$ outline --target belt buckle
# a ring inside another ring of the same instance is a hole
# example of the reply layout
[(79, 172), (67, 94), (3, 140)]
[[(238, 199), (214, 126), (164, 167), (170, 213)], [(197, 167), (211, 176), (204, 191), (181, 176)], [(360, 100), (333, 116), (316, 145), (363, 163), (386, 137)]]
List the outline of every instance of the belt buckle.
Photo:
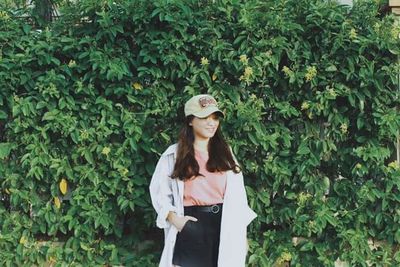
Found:
[(218, 205), (215, 205), (211, 206), (211, 212), (215, 214), (219, 212), (220, 211), (220, 207)]

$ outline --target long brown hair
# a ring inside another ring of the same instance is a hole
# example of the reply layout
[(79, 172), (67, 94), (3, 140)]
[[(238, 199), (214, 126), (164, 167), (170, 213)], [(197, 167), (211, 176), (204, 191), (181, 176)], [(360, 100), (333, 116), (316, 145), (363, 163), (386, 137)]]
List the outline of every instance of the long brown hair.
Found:
[[(170, 178), (177, 178), (184, 181), (197, 176), (203, 176), (199, 172), (199, 166), (195, 158), (194, 149), (194, 136), (193, 129), (189, 124), (195, 116), (191, 115), (186, 118), (184, 124), (180, 131), (178, 141), (177, 156), (173, 172)], [(208, 145), (209, 158), (206, 164), (206, 169), (210, 172), (219, 172), (231, 170), (236, 173), (240, 172), (240, 168), (236, 163), (229, 147), (224, 138), (219, 125), (214, 136), (210, 138)]]

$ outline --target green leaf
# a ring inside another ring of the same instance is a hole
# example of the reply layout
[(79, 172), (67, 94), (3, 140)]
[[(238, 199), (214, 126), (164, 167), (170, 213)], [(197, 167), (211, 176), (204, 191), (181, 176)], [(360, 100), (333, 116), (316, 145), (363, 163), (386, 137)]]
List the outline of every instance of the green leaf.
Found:
[(31, 33), (30, 32), (32, 28), (32, 26), (27, 24), (24, 24), (23, 26), (23, 30), (25, 34)]
[(335, 65), (332, 65), (328, 66), (325, 70), (325, 71), (330, 72), (336, 72), (337, 70), (336, 66)]
[(314, 246), (315, 245), (311, 242), (307, 242), (301, 246), (300, 251), (309, 251), (313, 250)]
[(88, 162), (92, 164), (94, 164), (94, 162), (92, 154), (87, 148), (84, 152), (84, 156), (87, 161)]
[(255, 135), (255, 133), (251, 132), (249, 132), (248, 135), (249, 138), (254, 145), (258, 145), (259, 144)]
[(358, 129), (362, 129), (364, 125), (364, 118), (362, 117), (358, 117), (357, 120), (357, 127)]
[[(400, 229), (398, 229), (395, 234), (395, 239), (397, 243), (400, 243)], [(399, 258), (400, 260), (400, 257)]]
[(5, 111), (1, 110), (0, 111), (0, 120), (3, 119), (7, 119), (8, 117), (8, 115)]
[(206, 86), (210, 87), (211, 85), (211, 79), (209, 74), (207, 73), (201, 72), (200, 75), (201, 79), (205, 82)]
[(11, 143), (0, 143), (0, 159), (4, 159), (8, 157), (10, 153), (11, 149), (12, 148)]
[(310, 150), (307, 143), (303, 142), (302, 142), (299, 147), (297, 153), (297, 154), (302, 155), (310, 154), (311, 151)]

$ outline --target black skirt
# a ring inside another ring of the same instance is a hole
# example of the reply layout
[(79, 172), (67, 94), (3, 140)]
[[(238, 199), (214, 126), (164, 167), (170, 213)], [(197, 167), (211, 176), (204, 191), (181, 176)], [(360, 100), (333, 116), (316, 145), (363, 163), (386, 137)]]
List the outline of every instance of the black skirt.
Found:
[(195, 206), (185, 207), (184, 210), (185, 215), (193, 216), (199, 220), (196, 222), (188, 220), (181, 232), (178, 232), (174, 250), (173, 260), (173, 264), (185, 267), (217, 267), (220, 238), (222, 208), (222, 204), (218, 204), (218, 209), (215, 206), (208, 211), (205, 211), (204, 206)]

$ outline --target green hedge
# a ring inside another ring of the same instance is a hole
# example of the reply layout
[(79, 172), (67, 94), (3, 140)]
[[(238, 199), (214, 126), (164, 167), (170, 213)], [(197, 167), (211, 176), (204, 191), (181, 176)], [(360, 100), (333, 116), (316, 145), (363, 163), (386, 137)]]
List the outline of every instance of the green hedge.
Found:
[(73, 5), (65, 5), (61, 11), (63, 17), (41, 30), (14, 18), (10, 9), (0, 12), (0, 266), (24, 265), (89, 266), (106, 265), (155, 266), (162, 247), (163, 233), (155, 228), (155, 214), (150, 204), (148, 185), (158, 157), (167, 146), (175, 141), (183, 116), (183, 103), (193, 94), (210, 92), (219, 100), (227, 115), (221, 126), (243, 167), (250, 205), (259, 215), (249, 228), (250, 248), (248, 266), (268, 266), (290, 260), (293, 266), (333, 266), (338, 257), (354, 266), (394, 266), (400, 264), (400, 192), (400, 169), (395, 160), (395, 144), (400, 124), (396, 78), (400, 70), (398, 62), (400, 29), (394, 18), (382, 13), (378, 1), (358, 1), (351, 10), (332, 1), (312, 0), (184, 1), (82, 0)]

